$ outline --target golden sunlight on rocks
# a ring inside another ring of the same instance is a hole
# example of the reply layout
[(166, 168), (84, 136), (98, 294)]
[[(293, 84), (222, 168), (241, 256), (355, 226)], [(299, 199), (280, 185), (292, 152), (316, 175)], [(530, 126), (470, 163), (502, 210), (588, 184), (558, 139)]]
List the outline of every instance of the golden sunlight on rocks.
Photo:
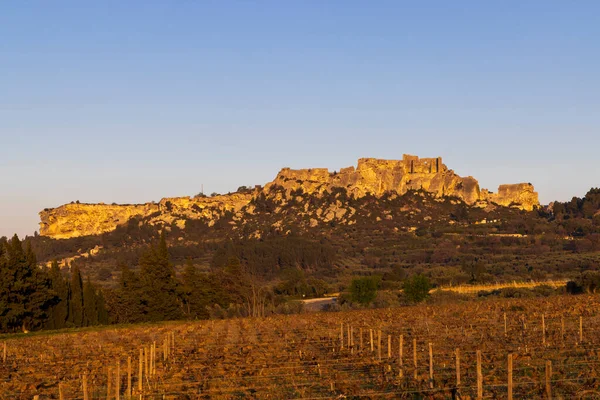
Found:
[[(439, 198), (447, 196), (458, 197), (468, 204), (486, 208), (495, 204), (529, 210), (539, 205), (538, 195), (530, 183), (501, 185), (496, 194), (481, 188), (474, 177), (460, 177), (444, 165), (441, 158), (422, 158), (405, 154), (401, 160), (385, 160), (369, 158), (360, 158), (356, 167), (343, 168), (338, 172), (331, 172), (323, 168), (294, 170), (287, 168), (282, 169), (274, 180), (261, 189), (257, 188), (251, 192), (205, 197), (164, 198), (158, 203), (127, 205), (85, 204), (73, 203), (41, 211), (40, 234), (58, 239), (100, 234), (111, 231), (137, 217), (148, 219), (150, 224), (174, 224), (184, 228), (186, 219), (203, 219), (211, 226), (226, 213), (230, 212), (242, 219), (244, 213), (252, 214), (255, 208), (251, 200), (262, 194), (269, 196), (270, 190), (276, 186), (284, 188), (286, 194), (276, 193), (277, 200), (298, 199), (300, 194), (320, 194), (338, 188), (346, 189), (349, 195), (357, 198), (372, 195), (378, 197), (387, 192), (394, 192), (401, 195), (411, 190), (424, 190)], [(340, 218), (347, 212), (332, 205), (331, 209), (323, 210), (324, 219)]]

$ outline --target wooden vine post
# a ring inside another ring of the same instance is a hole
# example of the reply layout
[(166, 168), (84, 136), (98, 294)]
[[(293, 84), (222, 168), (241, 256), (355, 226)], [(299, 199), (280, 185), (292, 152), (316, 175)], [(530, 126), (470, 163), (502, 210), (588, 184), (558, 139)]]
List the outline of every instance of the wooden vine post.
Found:
[(144, 348), (144, 370), (145, 372), (146, 378), (147, 380), (150, 376), (149, 361), (149, 350), (146, 346), (146, 348)]
[(107, 400), (110, 400), (111, 396), (112, 384), (112, 371), (111, 367), (108, 367), (107, 372), (107, 397), (106, 395)]
[(361, 353), (363, 350), (363, 328), (360, 328), (359, 334), (360, 336), (359, 343), (360, 341), (360, 346), (359, 348)]
[(352, 344), (351, 337), (351, 328), (349, 324), (347, 326), (347, 345), (348, 349), (351, 349)]
[(403, 375), (403, 335), (400, 335), (399, 342), (399, 359), (400, 373), (400, 377), (404, 376)]
[(392, 342), (391, 335), (388, 335), (388, 359), (392, 357)]
[(480, 349), (479, 351), (478, 349), (476, 353), (477, 359), (477, 398), (479, 399), (483, 399), (483, 379), (481, 363), (482, 358)]
[(132, 360), (130, 356), (129, 356), (127, 361), (128, 365), (128, 369), (127, 386), (127, 395), (129, 399), (132, 395)]
[(173, 332), (175, 331), (171, 332), (172, 340), (172, 351), (171, 353), (174, 357), (175, 353), (175, 332)]
[(545, 377), (545, 381), (546, 395), (548, 400), (552, 399), (551, 383), (552, 369), (552, 364), (550, 360), (546, 360)]
[(116, 392), (116, 397), (115, 395), (116, 400), (120, 400), (120, 394), (121, 390), (120, 386), (121, 382), (120, 365), (120, 361), (117, 361), (116, 378), (116, 382), (115, 386)]
[(163, 342), (163, 361), (165, 361), (166, 362), (168, 358), (168, 340), (166, 337)]
[(156, 342), (154, 342), (153, 345), (153, 374), (155, 377), (156, 373), (156, 367), (157, 355), (157, 351)]
[(373, 333), (373, 329), (370, 329), (370, 344), (371, 352), (374, 352), (374, 348)]
[(433, 374), (434, 376), (433, 363), (433, 358), (432, 343), (429, 343), (429, 372), (430, 384), (430, 388), (433, 389), (434, 385)]
[(505, 312), (504, 315), (504, 335), (507, 336), (507, 317)]
[(399, 364), (401, 368), (403, 365), (403, 343), (404, 339), (403, 335), (400, 335), (399, 338)]
[(378, 352), (378, 359), (380, 362), (382, 358), (381, 355), (381, 337), (382, 335), (381, 330), (378, 330), (378, 344), (377, 348)]
[(579, 340), (580, 344), (583, 343), (583, 318), (584, 317), (580, 316), (579, 323)]
[(542, 343), (545, 347), (546, 343), (546, 334), (545, 317), (543, 313), (542, 316)]
[(417, 340), (415, 339), (413, 339), (413, 354), (414, 372), (414, 379), (417, 380), (418, 378), (417, 359)]
[(58, 386), (59, 396), (59, 400), (64, 400), (63, 386), (62, 382), (59, 382)]
[(460, 360), (460, 349), (458, 348), (455, 349), (456, 370), (456, 386), (459, 387), (461, 383), (461, 379)]
[(89, 399), (88, 394), (87, 375), (88, 374), (84, 374), (82, 380), (83, 399), (86, 400), (88, 400)]
[(343, 323), (341, 323), (340, 326), (340, 349), (342, 350), (344, 347), (344, 338)]
[(141, 397), (141, 394), (143, 390), (143, 358), (144, 360), (143, 352), (143, 348), (140, 348), (139, 363), (138, 383), (138, 390)]
[(509, 353), (508, 358), (508, 362), (507, 371), (508, 375), (507, 382), (507, 389), (508, 393), (507, 395), (508, 400), (513, 400), (513, 355)]

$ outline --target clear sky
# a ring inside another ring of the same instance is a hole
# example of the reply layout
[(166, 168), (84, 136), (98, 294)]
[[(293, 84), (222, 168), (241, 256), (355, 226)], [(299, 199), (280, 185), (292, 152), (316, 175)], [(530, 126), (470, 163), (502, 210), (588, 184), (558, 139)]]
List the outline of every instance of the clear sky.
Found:
[(72, 201), (134, 203), (199, 193), (202, 183), (206, 193), (232, 191), (242, 185), (262, 184), (273, 179), (280, 168), (327, 167), (333, 170), (355, 164), (358, 157), (401, 158), (404, 152), (425, 157), (444, 156), (444, 162), (459, 174), (476, 176), (482, 186), (495, 190), (500, 183), (533, 182), (543, 203), (583, 195), (591, 186), (600, 186), (600, 1), (504, 1), (300, 0), (280, 1), (106, 0), (0, 1), (0, 235), (31, 234), (37, 229), (38, 211)]

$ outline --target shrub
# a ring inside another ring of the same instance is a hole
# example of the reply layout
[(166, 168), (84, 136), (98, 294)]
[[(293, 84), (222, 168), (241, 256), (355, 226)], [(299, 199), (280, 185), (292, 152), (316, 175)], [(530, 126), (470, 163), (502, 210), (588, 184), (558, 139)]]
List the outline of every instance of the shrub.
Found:
[(397, 307), (401, 305), (399, 301), (398, 295), (390, 292), (378, 291), (372, 305), (376, 308), (388, 308)]
[(424, 300), (429, 296), (429, 292), (431, 288), (430, 282), (428, 278), (422, 275), (415, 275), (405, 281), (403, 286), (404, 292), (409, 301), (416, 302), (420, 302)]
[(350, 289), (351, 301), (365, 306), (369, 304), (376, 298), (377, 294), (377, 289), (380, 279), (379, 277), (367, 277), (361, 278), (353, 279)]

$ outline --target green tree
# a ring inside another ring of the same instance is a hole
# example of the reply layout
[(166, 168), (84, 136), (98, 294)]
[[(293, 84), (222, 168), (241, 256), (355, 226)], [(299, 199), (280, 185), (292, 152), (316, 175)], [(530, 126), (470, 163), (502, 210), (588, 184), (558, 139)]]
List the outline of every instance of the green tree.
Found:
[(83, 326), (93, 326), (99, 324), (97, 297), (96, 289), (91, 282), (89, 276), (88, 276), (84, 285), (83, 286), (83, 298), (84, 320)]
[(360, 278), (353, 279), (350, 288), (351, 300), (364, 306), (368, 305), (376, 298), (377, 294), (377, 289), (380, 281), (380, 277), (366, 277)]
[(5, 331), (13, 331), (19, 328), (24, 330), (36, 329), (42, 327), (47, 317), (49, 309), (56, 302), (56, 297), (52, 291), (50, 279), (45, 271), (37, 267), (36, 258), (28, 242), (25, 252), (20, 240), (16, 234), (10, 241), (2, 240), (0, 244), (2, 248), (0, 252), (0, 327)]
[(121, 267), (121, 273), (119, 281), (119, 287), (116, 293), (116, 300), (111, 302), (112, 307), (110, 313), (115, 322), (120, 323), (125, 323), (140, 322), (144, 320), (142, 298), (142, 284), (138, 275), (134, 272), (124, 263)]
[(415, 302), (420, 302), (429, 296), (429, 292), (431, 288), (430, 282), (428, 278), (422, 275), (414, 275), (405, 281), (403, 285), (403, 289), (406, 296), (410, 301)]
[(191, 259), (188, 258), (182, 275), (181, 289), (181, 295), (184, 306), (184, 311), (188, 318), (198, 318), (196, 307), (199, 297), (199, 274)]
[(180, 318), (182, 315), (179, 302), (178, 293), (178, 283), (176, 279), (174, 270), (169, 260), (169, 255), (165, 235), (163, 230), (158, 246), (152, 245), (140, 258), (139, 262), (141, 269), (141, 287), (142, 311), (146, 320), (151, 321), (171, 320)]
[(68, 283), (63, 276), (57, 261), (55, 259), (51, 265), (49, 274), (50, 276), (52, 289), (57, 297), (56, 303), (50, 310), (49, 317), (45, 328), (50, 329), (60, 329), (65, 327), (68, 318), (69, 310), (69, 306), (68, 302), (69, 298), (69, 287)]
[(77, 327), (83, 326), (84, 322), (83, 293), (83, 284), (79, 268), (76, 265), (71, 267), (70, 291), (69, 308), (69, 316), (68, 320), (71, 325)]

